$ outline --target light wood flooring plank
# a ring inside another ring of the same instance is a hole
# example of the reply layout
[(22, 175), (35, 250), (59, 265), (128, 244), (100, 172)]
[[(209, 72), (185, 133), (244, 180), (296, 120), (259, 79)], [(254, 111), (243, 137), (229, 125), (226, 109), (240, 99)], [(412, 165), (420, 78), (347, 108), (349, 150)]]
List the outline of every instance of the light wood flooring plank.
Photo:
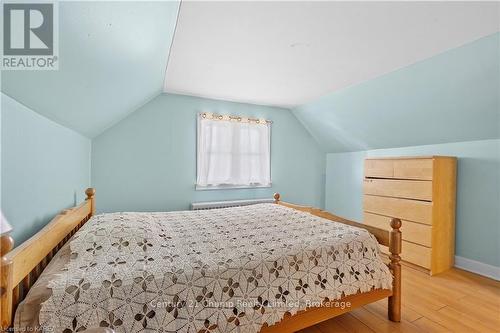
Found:
[(404, 265), (402, 277), (402, 323), (391, 323), (387, 318), (387, 300), (382, 300), (365, 306), (301, 331), (300, 333), (424, 333), (444, 332), (463, 333), (500, 333), (500, 282), (458, 269), (453, 269), (432, 277), (423, 272)]

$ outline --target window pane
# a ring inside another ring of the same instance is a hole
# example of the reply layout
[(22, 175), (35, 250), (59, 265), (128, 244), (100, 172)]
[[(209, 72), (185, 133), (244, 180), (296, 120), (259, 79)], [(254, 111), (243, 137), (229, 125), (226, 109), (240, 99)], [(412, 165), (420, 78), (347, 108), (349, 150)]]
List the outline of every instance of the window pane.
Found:
[(231, 121), (206, 119), (199, 117), (198, 122), (198, 147), (197, 170), (197, 185), (204, 186), (231, 185), (241, 186), (262, 185), (270, 185), (270, 125)]

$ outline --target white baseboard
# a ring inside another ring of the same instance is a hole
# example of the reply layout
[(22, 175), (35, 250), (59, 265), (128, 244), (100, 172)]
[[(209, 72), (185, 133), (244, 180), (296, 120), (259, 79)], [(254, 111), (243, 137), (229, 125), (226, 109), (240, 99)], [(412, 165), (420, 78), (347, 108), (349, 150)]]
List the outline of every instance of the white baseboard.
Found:
[(458, 256), (455, 256), (455, 267), (465, 270), (494, 279), (495, 280), (500, 281), (500, 267), (498, 267), (473, 260)]

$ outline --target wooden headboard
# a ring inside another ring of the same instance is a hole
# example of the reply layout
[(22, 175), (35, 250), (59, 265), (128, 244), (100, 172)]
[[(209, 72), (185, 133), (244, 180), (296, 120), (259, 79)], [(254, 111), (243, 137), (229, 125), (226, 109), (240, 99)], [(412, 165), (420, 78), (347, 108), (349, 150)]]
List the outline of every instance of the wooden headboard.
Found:
[(42, 229), (29, 239), (12, 250), (14, 242), (10, 236), (2, 236), (0, 244), (1, 265), (0, 296), (0, 325), (2, 332), (11, 326), (17, 305), (25, 298), (27, 293), (52, 258), (57, 252), (74, 234), (82, 226), (86, 223), (95, 212), (95, 189), (89, 188), (85, 191), (87, 199), (79, 205), (70, 209), (64, 210), (53, 219)]

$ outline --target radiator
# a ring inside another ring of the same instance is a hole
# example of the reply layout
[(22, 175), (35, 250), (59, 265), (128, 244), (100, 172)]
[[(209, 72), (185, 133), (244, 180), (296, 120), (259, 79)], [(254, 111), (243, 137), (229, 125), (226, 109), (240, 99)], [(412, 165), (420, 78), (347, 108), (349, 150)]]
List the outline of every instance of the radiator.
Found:
[(205, 202), (199, 202), (191, 203), (191, 210), (205, 210), (210, 209), (223, 208), (243, 206), (261, 203), (272, 203), (275, 201), (269, 197), (264, 199), (260, 199), (240, 200), (223, 201)]

